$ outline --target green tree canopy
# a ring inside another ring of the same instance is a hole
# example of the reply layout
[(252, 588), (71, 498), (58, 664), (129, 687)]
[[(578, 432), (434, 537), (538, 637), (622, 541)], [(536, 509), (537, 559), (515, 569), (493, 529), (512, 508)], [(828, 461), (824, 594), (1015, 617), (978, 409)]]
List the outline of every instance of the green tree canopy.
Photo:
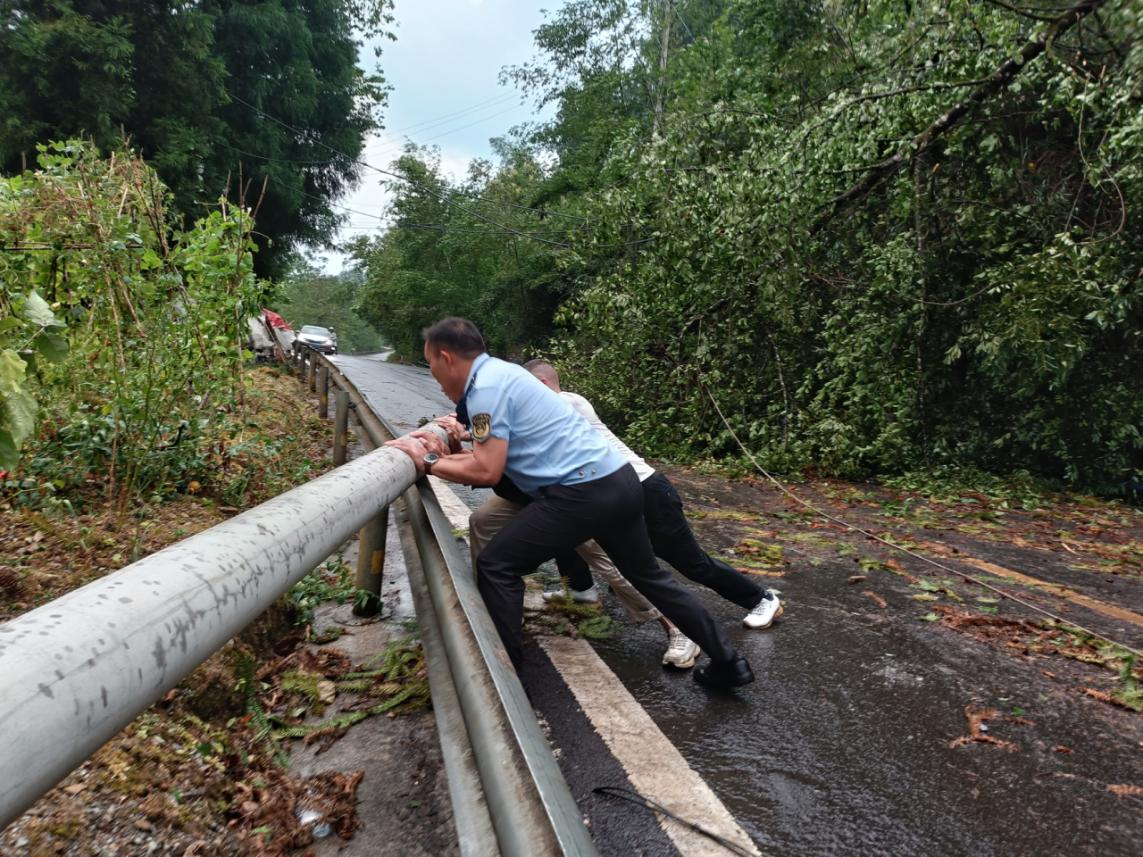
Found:
[[(740, 454), (737, 438), (774, 467), (815, 469), (848, 476), (965, 464), (1000, 472), (1025, 469), (1063, 482), (1111, 491), (1143, 474), (1143, 245), (1137, 221), (1143, 200), (1143, 7), (1128, 0), (1008, 3), (997, 0), (810, 0), (727, 0), (701, 3), (569, 0), (537, 32), (537, 61), (504, 73), (539, 102), (557, 105), (552, 121), (516, 133), (510, 157), (465, 187), (402, 191), (396, 228), (367, 249), (363, 312), (383, 312), (398, 342), (436, 314), (466, 313), (489, 328), (503, 353), (541, 347), (561, 360), (570, 388), (589, 394), (610, 421), (638, 432), (643, 449), (662, 454)], [(521, 232), (527, 235), (530, 300), (508, 299)], [(513, 186), (520, 159), (536, 165), (527, 183)], [(455, 199), (499, 222), (474, 224)], [(522, 313), (559, 306), (552, 320)], [(413, 234), (432, 223), (437, 235)]]
[(550, 334), (553, 314), (562, 294), (559, 274), (552, 256), (565, 246), (566, 221), (533, 206), (546, 175), (530, 153), (504, 146), (502, 164), (498, 169), (486, 162), (474, 161), (465, 180), (455, 184), (440, 174), (439, 163), (433, 152), (411, 149), (393, 167), (402, 180), (394, 186), (396, 197), (391, 206), (394, 226), (378, 238), (357, 240), (352, 251), (367, 279), (358, 298), (362, 314), (384, 333), (400, 353), (413, 358), (421, 354), (420, 329), (447, 314), (467, 315), (480, 324), (490, 345), (502, 353), (518, 351), (521, 344), (541, 340)]
[(0, 167), (12, 174), (33, 160), (37, 142), (88, 135), (103, 149), (114, 149), (125, 135), (156, 169), (173, 194), (175, 209), (189, 221), (203, 215), (223, 195), (258, 208), (259, 272), (280, 275), (295, 244), (327, 244), (339, 219), (332, 204), (356, 178), (365, 135), (377, 126), (386, 91), (379, 71), (367, 73), (357, 67), (358, 38), (382, 33), (391, 21), (391, 0), (258, 0), (206, 0), (193, 4), (131, 0), (0, 0)]

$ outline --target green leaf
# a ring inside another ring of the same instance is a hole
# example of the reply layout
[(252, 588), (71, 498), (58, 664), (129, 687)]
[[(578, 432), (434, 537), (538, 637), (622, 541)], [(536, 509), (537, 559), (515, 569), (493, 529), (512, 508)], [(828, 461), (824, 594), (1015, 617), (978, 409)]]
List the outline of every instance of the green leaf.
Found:
[(930, 612), (921, 617), (922, 621), (933, 622), (940, 621), (941, 617), (938, 613)]
[(20, 311), (20, 316), (27, 322), (39, 328), (64, 328), (63, 322), (55, 316), (50, 306), (34, 289), (24, 297), (23, 305)]
[(34, 431), (37, 406), (34, 398), (26, 392), (23, 386), (27, 365), (15, 351), (7, 349), (0, 353), (0, 468), (13, 469), (18, 462), (19, 450), (26, 438)]
[(7, 430), (0, 428), (0, 467), (6, 470), (10, 470), (15, 468), (19, 461), (19, 451), (11, 435)]
[(22, 391), (26, 375), (26, 364), (16, 351), (8, 348), (0, 352), (0, 396), (6, 396), (10, 394)]
[(57, 333), (43, 332), (33, 340), (33, 347), (47, 360), (54, 363), (61, 363), (66, 357), (69, 350), (69, 344), (65, 337)]

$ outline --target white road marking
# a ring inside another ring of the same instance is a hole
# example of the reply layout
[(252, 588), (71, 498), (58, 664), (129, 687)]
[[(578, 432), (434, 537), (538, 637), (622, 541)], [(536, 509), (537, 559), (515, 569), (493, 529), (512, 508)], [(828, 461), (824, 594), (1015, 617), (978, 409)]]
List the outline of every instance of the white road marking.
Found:
[[(697, 824), (753, 854), (760, 854), (753, 842), (703, 780), (692, 768), (586, 641), (553, 635), (538, 640), (608, 749), (624, 768), (633, 788), (640, 794), (652, 799), (680, 817)], [(660, 818), (660, 823), (683, 857), (727, 857), (727, 848), (671, 819)]]
[[(701, 777), (687, 762), (640, 705), (585, 640), (554, 636), (537, 638), (540, 644), (611, 753), (623, 767), (633, 788), (676, 814), (734, 843), (749, 853), (761, 855), (756, 846)], [(727, 857), (727, 848), (669, 818), (659, 817), (660, 825), (683, 857)], [(446, 482), (430, 476), (430, 482), (453, 529), (467, 529), (469, 510)], [(537, 593), (534, 600), (542, 606)]]
[(451, 484), (434, 476), (429, 476), (429, 481), (444, 512), (454, 530), (462, 530), (467, 533), (470, 510), (457, 495)]

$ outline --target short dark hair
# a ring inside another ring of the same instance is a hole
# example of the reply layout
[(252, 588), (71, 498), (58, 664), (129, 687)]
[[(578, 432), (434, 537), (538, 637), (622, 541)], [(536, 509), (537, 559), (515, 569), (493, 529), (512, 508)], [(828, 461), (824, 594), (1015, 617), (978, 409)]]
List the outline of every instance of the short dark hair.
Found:
[(473, 358), (486, 351), (484, 339), (476, 325), (470, 320), (457, 317), (447, 317), (422, 330), (422, 336), (427, 344), (438, 350), (443, 348), (452, 352), (463, 358)]

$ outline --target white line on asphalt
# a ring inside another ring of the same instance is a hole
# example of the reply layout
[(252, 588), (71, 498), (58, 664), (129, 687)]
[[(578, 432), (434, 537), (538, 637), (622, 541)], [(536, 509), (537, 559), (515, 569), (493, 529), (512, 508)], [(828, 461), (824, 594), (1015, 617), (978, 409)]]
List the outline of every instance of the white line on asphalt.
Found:
[[(538, 640), (586, 715), (613, 755), (624, 768), (633, 788), (640, 794), (662, 805), (673, 813), (755, 854), (761, 853), (725, 807), (586, 641), (553, 635)], [(725, 857), (727, 850), (712, 840), (670, 819), (660, 817), (660, 824), (684, 857)]]
[[(680, 817), (695, 823), (756, 855), (761, 853), (699, 774), (695, 772), (640, 705), (585, 640), (558, 636), (537, 638), (590, 722), (625, 771), (632, 786), (638, 793), (655, 801)], [(670, 819), (659, 817), (660, 824), (683, 857), (725, 857), (727, 850), (712, 840)], [(453, 529), (466, 530), (469, 510), (448, 484), (434, 477), (429, 480)]]
[(470, 510), (457, 495), (451, 484), (434, 476), (429, 476), (430, 484), (444, 513), (454, 530), (462, 530), (467, 537), (468, 521)]

